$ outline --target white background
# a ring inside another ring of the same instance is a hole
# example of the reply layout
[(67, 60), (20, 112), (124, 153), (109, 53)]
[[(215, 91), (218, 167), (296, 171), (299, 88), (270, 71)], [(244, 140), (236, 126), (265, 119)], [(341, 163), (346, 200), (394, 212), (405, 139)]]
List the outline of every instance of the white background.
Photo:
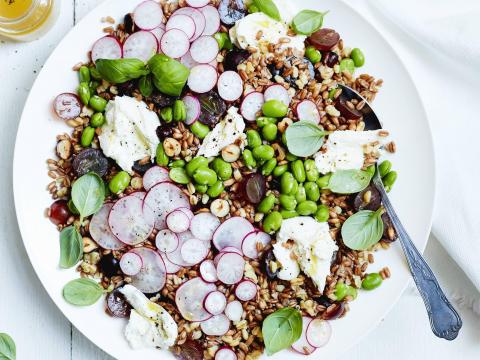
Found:
[[(28, 44), (15, 43), (0, 39), (0, 190), (0, 295), (0, 332), (8, 332), (17, 341), (17, 359), (60, 359), (83, 360), (112, 359), (82, 336), (55, 307), (40, 284), (29, 262), (19, 234), (14, 212), (11, 177), (14, 140), (22, 108), (31, 86), (46, 59), (67, 31), (101, 0), (62, 0), (62, 8), (60, 17), (54, 28), (40, 40)], [(471, 310), (460, 308), (465, 325), (457, 340), (451, 343), (435, 338), (431, 332), (421, 299), (413, 288), (407, 291), (382, 323), (350, 351), (349, 358), (353, 360), (368, 359), (444, 359), (461, 358), (465, 360), (480, 358), (480, 333), (479, 318)], [(448, 293), (461, 292), (472, 285), (435, 240), (431, 239), (426, 251), (426, 256)], [(353, 5), (370, 17), (368, 10), (362, 1), (347, 0)], [(56, 241), (56, 239), (39, 239), (38, 241)], [(65, 64), (65, 69), (69, 69), (74, 64)], [(396, 34), (382, 33), (388, 38)], [(33, 173), (31, 182), (36, 180)], [(36, 147), (33, 143), (31, 151)]]

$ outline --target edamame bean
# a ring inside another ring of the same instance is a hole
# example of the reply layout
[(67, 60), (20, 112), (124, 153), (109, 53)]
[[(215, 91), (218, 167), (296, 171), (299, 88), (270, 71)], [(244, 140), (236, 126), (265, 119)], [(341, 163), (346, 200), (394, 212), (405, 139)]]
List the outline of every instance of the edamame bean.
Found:
[(291, 169), (294, 176), (296, 180), (300, 183), (301, 183), (305, 182), (306, 178), (305, 168), (302, 160), (295, 160), (291, 165)]
[(82, 82), (89, 83), (91, 79), (90, 72), (89, 68), (86, 66), (81, 66), (79, 70), (79, 82), (82, 83)]
[(295, 210), (296, 206), (297, 206), (297, 202), (294, 196), (290, 195), (282, 194), (279, 197), (279, 201), (281, 206), (286, 210)]
[(281, 140), (282, 140), (282, 144), (285, 146), (287, 146), (287, 142), (286, 133), (285, 131), (282, 135)]
[(381, 276), (377, 273), (371, 273), (366, 275), (364, 279), (362, 281), (362, 288), (366, 290), (372, 290), (378, 287), (382, 284), (383, 280)]
[(267, 145), (260, 145), (253, 149), (252, 153), (255, 159), (260, 160), (269, 160), (274, 157), (274, 150), (271, 146)]
[(317, 206), (315, 202), (313, 201), (307, 200), (302, 202), (297, 205), (296, 210), (299, 215), (306, 216), (314, 214), (317, 210)]
[[(290, 195), (296, 195), (298, 192), (301, 186), (302, 185), (299, 185), (297, 181), (294, 179), (292, 191), (291, 191)], [(303, 189), (303, 186), (302, 187)]]
[(331, 176), (331, 174), (327, 174), (319, 178), (316, 182), (320, 189), (323, 189), (328, 187)]
[(277, 123), (277, 119), (270, 117), (258, 117), (256, 121), (258, 127), (262, 128), (263, 127), (267, 124), (275, 124)]
[(283, 175), (288, 169), (288, 164), (282, 164), (284, 165), (279, 165), (274, 169), (273, 174), (274, 177), (279, 177)]
[(173, 111), (172, 107), (164, 107), (166, 108), (162, 108), (160, 112), (160, 117), (167, 123), (168, 123), (172, 122), (173, 118)]
[(264, 103), (262, 107), (262, 111), (265, 116), (269, 117), (278, 118), (283, 117), (287, 114), (288, 110), (288, 106), (286, 105), (282, 102), (278, 100), (269, 100)]
[(319, 63), (317, 62), (321, 61), (322, 56), (320, 52), (315, 47), (311, 46), (310, 46), (306, 48), (305, 52), (305, 56), (314, 64)]
[(81, 100), (84, 105), (88, 105), (91, 97), (90, 89), (88, 83), (83, 82), (81, 83), (80, 83), (77, 89), (77, 92)]
[(392, 164), (390, 161), (386, 160), (379, 165), (379, 173), (382, 178), (388, 174), (391, 170), (392, 166)]
[(164, 148), (162, 142), (160, 142), (157, 147), (156, 154), (156, 161), (157, 165), (162, 166), (167, 166), (169, 162), (169, 158), (166, 154), (164, 150)]
[(130, 183), (131, 178), (129, 174), (125, 171), (121, 171), (115, 175), (110, 181), (109, 184), (109, 188), (112, 193), (117, 194), (117, 195), (121, 193), (127, 188)]
[(194, 185), (196, 192), (201, 193), (199, 194), (204, 194), (206, 193), (208, 189), (208, 185), (206, 185), (194, 184)]
[(248, 147), (252, 148), (252, 149), (258, 146), (262, 145), (262, 141), (260, 136), (258, 132), (256, 130), (252, 129), (251, 129), (246, 132)]
[(396, 171), (389, 171), (382, 179), (384, 186), (391, 188), (393, 188), (392, 187), (396, 181), (398, 176)]
[(186, 120), (186, 109), (185, 105), (182, 100), (177, 100), (174, 102), (173, 111), (173, 119), (178, 122), (182, 121), (182, 122)]
[(185, 169), (181, 167), (173, 167), (175, 168), (171, 168), (169, 172), (169, 176), (171, 180), (177, 183), (187, 185), (190, 181), (190, 179), (187, 174)]
[(96, 113), (91, 117), (90, 124), (91, 126), (95, 128), (100, 127), (104, 124), (105, 120), (103, 113), (98, 112), (100, 113)]
[(84, 147), (89, 147), (91, 144), (93, 140), (95, 133), (95, 129), (89, 126), (87, 126), (83, 131), (81, 137), (81, 145)]
[(360, 67), (364, 65), (365, 61), (365, 58), (363, 52), (358, 48), (354, 48), (351, 53), (350, 56), (352, 60), (353, 60), (356, 67)]
[(231, 164), (227, 162), (220, 158), (215, 158), (213, 162), (212, 161), (212, 166), (213, 170), (217, 173), (218, 177), (222, 180), (226, 180), (230, 178), (231, 178), (233, 170)]
[(249, 14), (255, 13), (260, 11), (257, 6), (252, 3), (248, 6), (247, 10), (248, 9)]
[(345, 284), (341, 282), (340, 282), (336, 284), (334, 293), (337, 300), (338, 301), (342, 301), (347, 295), (348, 289), (348, 285)]
[(298, 213), (294, 210), (281, 210), (280, 213), (283, 219), (287, 219), (291, 218), (299, 216), (298, 215)]
[(357, 293), (358, 295), (357, 289), (352, 286), (348, 286), (347, 295), (347, 296), (351, 296), (353, 299), (354, 301), (357, 297)]
[(298, 159), (298, 157), (297, 156), (290, 153), (287, 153), (286, 158), (286, 160), (292, 162)]
[(338, 88), (334, 88), (330, 89), (330, 90), (328, 94), (328, 98), (330, 99), (334, 99)]
[(202, 123), (199, 121), (195, 121), (194, 124), (192, 124), (190, 128), (193, 134), (197, 136), (200, 139), (204, 139), (210, 131), (210, 128), (206, 125)]
[(264, 140), (271, 142), (275, 140), (277, 136), (278, 130), (276, 125), (274, 124), (266, 124), (262, 129), (262, 135)]
[(186, 166), (186, 170), (187, 174), (191, 177), (199, 167), (208, 167), (209, 161), (208, 163), (208, 159), (202, 156), (199, 156), (194, 158), (189, 162), (188, 162)]
[(287, 194), (287, 195), (291, 193), (294, 187), (295, 180), (293, 174), (289, 172), (285, 172), (281, 177), (280, 181), (280, 185), (281, 193), (283, 194)]
[(256, 167), (257, 165), (255, 158), (254, 158), (252, 153), (249, 149), (245, 149), (243, 152), (242, 156), (245, 164), (249, 169), (252, 169)]
[(273, 194), (269, 194), (260, 202), (257, 208), (257, 211), (261, 213), (266, 214), (272, 210), (275, 204), (276, 199), (274, 195)]
[(304, 185), (305, 190), (307, 199), (312, 201), (317, 202), (320, 198), (320, 191), (318, 185), (314, 182), (306, 182)]
[(218, 180), (217, 175), (214, 170), (207, 168), (209, 167), (201, 167), (197, 168), (193, 175), (193, 177), (196, 183), (203, 185), (207, 185), (211, 186), (215, 184)]
[(272, 234), (280, 229), (283, 219), (281, 214), (277, 211), (274, 211), (267, 215), (263, 221), (263, 230), (267, 233)]
[(102, 112), (104, 111), (107, 104), (107, 100), (97, 95), (95, 95), (91, 97), (88, 104), (89, 104), (89, 107), (98, 112)]
[(350, 73), (351, 74), (353, 74), (355, 70), (355, 65), (353, 60), (348, 58), (344, 58), (346, 59), (342, 59), (340, 63), (340, 70), (341, 72), (346, 71)]
[(208, 188), (207, 193), (210, 197), (211, 198), (217, 198), (222, 193), (224, 189), (224, 185), (222, 181), (219, 180), (213, 185)]
[(306, 192), (304, 187), (303, 185), (299, 185), (297, 190), (296, 192), (292, 192), (292, 194), (294, 194), (297, 201), (297, 203), (299, 203), (303, 202), (307, 200), (306, 196)]
[(97, 81), (90, 81), (89, 83), (89, 87), (91, 96), (95, 95), (96, 93), (96, 89), (98, 88), (99, 84), (99, 82)]
[(262, 175), (267, 176), (271, 175), (277, 164), (277, 160), (275, 158), (269, 159), (271, 160), (266, 161), (262, 167)]
[(319, 177), (319, 173), (317, 168), (313, 159), (305, 159), (304, 164), (306, 175), (307, 180), (313, 182), (317, 181)]
[(320, 222), (327, 222), (329, 218), (329, 212), (330, 214), (329, 208), (325, 205), (322, 204), (318, 206), (314, 216), (317, 221)]
[(171, 163), (170, 163), (169, 167), (172, 168), (184, 168), (186, 164), (186, 162), (184, 160), (180, 159), (178, 160), (176, 160)]

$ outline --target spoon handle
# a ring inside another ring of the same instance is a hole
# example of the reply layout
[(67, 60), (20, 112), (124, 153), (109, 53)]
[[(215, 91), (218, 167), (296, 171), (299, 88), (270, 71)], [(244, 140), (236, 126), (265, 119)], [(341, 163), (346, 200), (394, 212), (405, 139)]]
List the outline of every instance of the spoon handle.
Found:
[(376, 187), (381, 193), (383, 204), (392, 222), (400, 240), (401, 245), (403, 249), (413, 278), (425, 304), (433, 333), (438, 337), (448, 340), (454, 340), (458, 335), (459, 331), (462, 326), (462, 321), (459, 315), (446, 297), (432, 271), (412, 241), (410, 237), (401, 223), (388, 197), (377, 169), (377, 173), (374, 177), (373, 181)]

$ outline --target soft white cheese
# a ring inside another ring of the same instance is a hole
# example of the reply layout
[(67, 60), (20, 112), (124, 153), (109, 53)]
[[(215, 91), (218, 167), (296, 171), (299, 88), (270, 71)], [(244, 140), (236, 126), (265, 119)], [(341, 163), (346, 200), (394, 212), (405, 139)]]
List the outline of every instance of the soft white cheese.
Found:
[(330, 268), (332, 257), (338, 247), (330, 235), (328, 223), (320, 223), (311, 217), (300, 216), (284, 220), (280, 230), (277, 234), (276, 242), (273, 246), (273, 251), (277, 260), (281, 265), (281, 269), (278, 275), (280, 279), (289, 281), (295, 279), (299, 274), (301, 269), (306, 275), (310, 277), (317, 286), (319, 290), (323, 290), (325, 286), (326, 278), (330, 273)]
[(222, 149), (240, 139), (244, 143), (245, 135), (243, 132), (245, 128), (245, 123), (243, 117), (238, 112), (238, 108), (234, 107), (230, 107), (225, 118), (221, 120), (205, 138), (202, 143), (197, 154), (198, 156), (213, 157), (218, 156)]
[(105, 155), (115, 160), (120, 167), (131, 174), (133, 173), (132, 167), (135, 161), (142, 159), (149, 156), (153, 161), (159, 141), (156, 130), (160, 123), (159, 119), (156, 113), (150, 110), (145, 103), (134, 98), (126, 96), (118, 96), (113, 100), (109, 101), (106, 108), (105, 115), (106, 121), (101, 130), (101, 134), (99, 137), (100, 145)]
[(171, 347), (174, 343), (178, 335), (178, 328), (176, 323), (170, 314), (161, 306), (149, 300), (143, 293), (133, 286), (128, 284), (119, 290), (125, 297), (128, 303), (135, 309), (131, 311), (129, 322), (125, 329), (125, 335), (131, 347), (135, 349), (141, 348), (152, 347), (165, 349)]
[(373, 144), (377, 144), (372, 146), (374, 151), (378, 151), (385, 142), (386, 137), (382, 137), (378, 135), (378, 131), (355, 131), (348, 130), (344, 131), (335, 131), (328, 136), (328, 138), (321, 151), (314, 155), (315, 163), (319, 172), (324, 174), (341, 170), (362, 169), (365, 159), (365, 151), (367, 146)]

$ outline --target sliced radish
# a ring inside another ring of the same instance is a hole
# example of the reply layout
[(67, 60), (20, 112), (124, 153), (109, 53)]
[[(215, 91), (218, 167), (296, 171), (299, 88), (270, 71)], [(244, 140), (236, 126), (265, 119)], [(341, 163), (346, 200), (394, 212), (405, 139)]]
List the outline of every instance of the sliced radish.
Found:
[(68, 120), (73, 119), (77, 117), (81, 114), (82, 106), (78, 97), (78, 96), (72, 93), (62, 93), (55, 98), (53, 105), (55, 113), (63, 120)]
[(209, 65), (210, 65), (216, 69), (218, 68), (218, 63), (216, 59), (214, 60), (210, 62), (209, 61)]
[(138, 198), (143, 201), (146, 195), (146, 192), (142, 191), (137, 191), (132, 193), (129, 195), (137, 197)]
[(202, 64), (206, 64), (216, 59), (219, 52), (219, 45), (216, 39), (211, 36), (201, 36), (192, 43), (190, 49), (190, 53), (193, 59), (197, 62)]
[(142, 259), (140, 255), (134, 252), (126, 252), (122, 257), (119, 263), (120, 267), (122, 271), (125, 275), (132, 276), (137, 275), (140, 271), (143, 265), (143, 263)]
[(156, 251), (144, 247), (142, 248), (135, 248), (131, 250), (140, 256), (142, 260), (142, 267), (139, 273), (131, 277), (131, 284), (144, 293), (155, 293), (161, 290), (164, 286), (166, 282), (166, 275), (167, 273), (165, 265), (161, 257)]
[(194, 238), (189, 240), (184, 243), (181, 248), (181, 255), (184, 260), (189, 263), (196, 264), (202, 261), (207, 256), (209, 251), (209, 247), (207, 246), (206, 242)]
[(163, 23), (162, 25), (150, 31), (156, 38), (158, 42), (159, 45), (160, 43), (161, 39), (165, 32), (166, 32), (165, 26)]
[(182, 99), (185, 105), (186, 109), (186, 118), (185, 122), (188, 126), (189, 125), (193, 124), (199, 117), (201, 113), (201, 106), (199, 101), (196, 97), (189, 95), (187, 95)]
[(204, 321), (212, 317), (203, 307), (203, 303), (206, 295), (216, 290), (216, 286), (213, 284), (205, 282), (200, 278), (197, 277), (190, 280), (181, 285), (177, 290), (175, 296), (175, 302), (180, 313), (185, 320), (197, 322)]
[(215, 360), (237, 360), (237, 356), (233, 350), (229, 348), (225, 347), (221, 347), (215, 354)]
[(257, 244), (261, 244), (263, 248), (268, 245), (271, 241), (270, 235), (264, 232), (259, 231), (255, 231), (248, 234), (243, 240), (242, 247), (242, 251), (244, 255), (252, 259), (257, 259), (259, 255), (257, 248)]
[(156, 241), (155, 243), (158, 250), (164, 253), (169, 253), (174, 251), (178, 248), (179, 244), (179, 240), (177, 235), (173, 232), (171, 230), (165, 229), (166, 230), (161, 230), (157, 233), (156, 237)]
[(218, 262), (225, 253), (226, 255), (226, 252), (221, 252), (219, 253), (215, 256), (213, 261), (215, 266), (215, 268), (218, 264)]
[(301, 120), (305, 120), (315, 122), (313, 123), (318, 124), (320, 121), (320, 115), (317, 107), (315, 103), (309, 100), (304, 100), (297, 105), (296, 108), (297, 117)]
[(181, 268), (181, 267), (171, 262), (164, 253), (159, 253), (159, 254), (163, 261), (165, 265), (167, 274), (174, 274), (178, 272)]
[(222, 313), (223, 313), (227, 303), (227, 300), (225, 296), (222, 292), (218, 291), (213, 291), (207, 295), (204, 301), (204, 307), (210, 314), (214, 315), (218, 315)]
[(150, 207), (153, 211), (155, 216), (155, 228), (160, 229), (166, 229), (166, 224), (165, 220), (168, 213), (178, 208), (183, 207), (190, 208), (189, 197), (178, 187), (168, 182), (162, 182), (152, 187), (147, 194), (144, 201), (145, 205)]
[(205, 28), (203, 32), (203, 35), (213, 35), (219, 30), (220, 26), (220, 16), (218, 11), (216, 7), (209, 5), (203, 7), (199, 9), (202, 13), (204, 16), (206, 20), (206, 24)]
[(167, 256), (168, 260), (175, 264), (179, 266), (186, 267), (190, 267), (194, 265), (195, 264), (187, 261), (186, 261), (182, 255), (182, 246), (188, 241), (194, 238), (190, 231), (186, 231), (186, 232), (178, 234), (177, 234), (179, 242), (179, 244), (176, 250), (172, 252), (168, 253), (166, 253), (166, 258)]
[(190, 229), (195, 237), (199, 239), (204, 241), (208, 241), (212, 239), (213, 235), (219, 226), (220, 225), (220, 221), (216, 216), (210, 213), (206, 212), (204, 213), (200, 213), (194, 216), (191, 222)]
[(163, 11), (161, 5), (157, 2), (150, 0), (148, 0), (141, 3), (134, 9), (133, 14), (133, 18), (135, 23), (140, 29), (147, 30), (151, 30), (156, 28), (162, 24), (163, 16)]
[(190, 69), (197, 65), (199, 65), (191, 56), (190, 52), (188, 52), (183, 56), (181, 57), (180, 62), (185, 66)]
[(245, 266), (245, 261), (241, 255), (234, 253), (225, 253), (219, 260), (217, 266), (217, 274), (219, 281), (227, 285), (235, 284), (242, 280), (244, 272)]
[(253, 282), (250, 280), (243, 280), (236, 286), (235, 290), (235, 294), (238, 299), (242, 301), (248, 301), (252, 300), (256, 297), (257, 293), (257, 285)]
[(111, 208), (113, 207), (113, 203), (105, 203), (102, 207), (92, 218), (89, 225), (89, 231), (91, 236), (96, 243), (100, 246), (105, 249), (114, 250), (118, 250), (124, 247), (126, 245), (124, 243), (117, 239), (110, 229), (108, 222), (108, 217), (110, 213)]
[(238, 99), (242, 96), (243, 92), (243, 80), (237, 72), (233, 71), (226, 71), (220, 75), (217, 85), (219, 94), (222, 99), (229, 101), (234, 101)]
[(153, 167), (146, 171), (143, 177), (143, 186), (147, 191), (149, 190), (154, 186), (162, 182), (169, 181), (170, 181), (169, 174), (168, 170), (162, 167), (158, 166), (153, 166)]
[(188, 52), (190, 45), (190, 41), (188, 36), (182, 30), (176, 29), (173, 29), (166, 31), (164, 35), (162, 36), (160, 44), (161, 50), (164, 54), (172, 58), (179, 58), (183, 56)]
[(254, 227), (249, 221), (242, 217), (232, 217), (224, 222), (218, 227), (213, 236), (213, 242), (216, 248), (220, 251), (227, 246), (231, 246), (241, 250), (242, 241), (247, 234), (254, 231)]
[(144, 206), (144, 202), (136, 196), (127, 196), (118, 200), (111, 209), (108, 218), (108, 223), (113, 234), (121, 241), (129, 245), (135, 245), (141, 243), (146, 240), (153, 231), (155, 219), (154, 214), (149, 206)]
[(109, 59), (113, 60), (115, 59), (119, 59), (123, 57), (123, 52), (121, 43), (113, 36), (105, 36), (96, 41), (92, 47), (91, 54), (92, 61), (95, 63), (98, 59)]
[(123, 47), (123, 58), (136, 58), (146, 62), (154, 55), (158, 52), (158, 43), (157, 39), (154, 34), (148, 31), (139, 31), (130, 35), (125, 41)]
[(171, 29), (178, 29), (184, 32), (188, 37), (190, 39), (194, 36), (195, 32), (195, 24), (193, 20), (190, 16), (182, 14), (176, 14), (178, 15), (171, 16), (168, 21), (166, 25), (166, 29), (167, 31)]
[(169, 229), (175, 233), (181, 233), (188, 230), (190, 226), (190, 220), (187, 214), (184, 212), (180, 210), (175, 210), (168, 214), (166, 220), (166, 224)]
[(213, 89), (217, 82), (218, 77), (217, 70), (213, 66), (206, 64), (202, 64), (192, 67), (188, 79), (188, 85), (190, 89), (194, 92), (199, 93), (205, 93)]
[(281, 85), (279, 84), (269, 86), (264, 93), (265, 101), (273, 100), (277, 100), (280, 101), (289, 107), (291, 100), (287, 90)]
[(177, 209), (175, 209), (183, 212), (186, 214), (190, 221), (193, 219), (194, 215), (194, 214), (190, 208), (185, 207), (181, 207)]
[(215, 265), (213, 261), (211, 260), (204, 260), (200, 265), (199, 272), (200, 270), (200, 275), (204, 281), (211, 283), (215, 283), (218, 279)]
[(192, 7), (184, 7), (175, 11), (172, 15), (173, 16), (178, 14), (182, 14), (190, 16), (193, 20), (195, 24), (195, 33), (192, 39), (190, 40), (193, 41), (197, 39), (197, 38), (201, 36), (206, 26), (206, 21), (205, 17), (201, 11)]
[(200, 8), (206, 5), (211, 1), (209, 0), (188, 0), (186, 1), (189, 6), (196, 8)]
[(306, 339), (309, 344), (313, 347), (318, 348), (322, 347), (326, 345), (330, 339), (332, 332), (331, 326), (327, 320), (319, 319), (313, 319), (309, 324), (306, 331)]
[(243, 252), (240, 250), (236, 248), (231, 246), (226, 246), (228, 247), (223, 248), (221, 252), (222, 253), (236, 253), (243, 256)]
[(261, 110), (263, 105), (265, 101), (264, 94), (255, 91), (250, 93), (246, 96), (242, 102), (241, 107), (241, 113), (244, 118), (249, 121), (255, 121), (257, 118), (257, 113)]
[(223, 314), (213, 316), (206, 321), (201, 322), (200, 326), (203, 333), (208, 336), (221, 336), (225, 335), (228, 331), (230, 327), (230, 320)]
[(316, 349), (316, 348), (310, 345), (307, 341), (306, 335), (306, 331), (309, 325), (312, 320), (312, 318), (304, 316), (302, 318), (302, 333), (299, 339), (293, 344), (291, 345), (292, 349), (301, 354), (305, 355), (309, 355), (313, 353)]
[(225, 315), (232, 321), (236, 322), (241, 320), (243, 315), (243, 307), (242, 305), (239, 301), (235, 300), (229, 303), (228, 303), (225, 309)]

